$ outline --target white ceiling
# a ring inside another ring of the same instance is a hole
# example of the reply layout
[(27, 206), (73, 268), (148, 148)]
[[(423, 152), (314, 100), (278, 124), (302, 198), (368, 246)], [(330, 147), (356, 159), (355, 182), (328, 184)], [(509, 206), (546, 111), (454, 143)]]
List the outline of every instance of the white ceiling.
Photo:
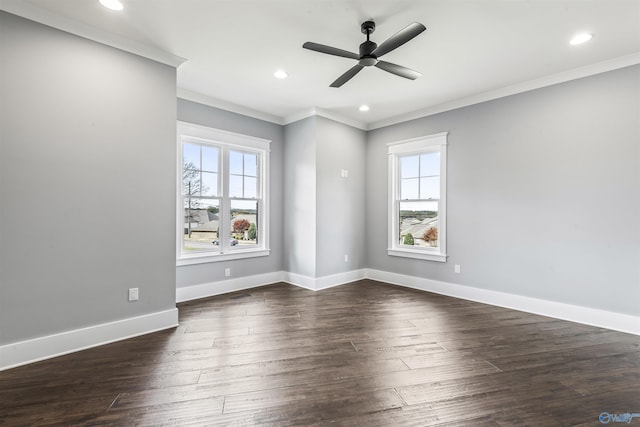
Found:
[[(96, 0), (1, 0), (2, 9), (60, 28), (103, 41), (110, 38), (110, 44), (140, 53), (166, 52), (185, 59), (178, 69), (178, 86), (180, 95), (276, 122), (287, 123), (314, 112), (365, 128), (373, 128), (411, 118), (629, 65), (640, 63), (640, 0), (297, 0), (122, 0), (125, 10), (116, 12), (103, 8)], [(313, 52), (302, 48), (304, 42), (311, 41), (355, 52), (365, 37), (360, 31), (360, 23), (374, 19), (378, 27), (370, 39), (379, 43), (414, 21), (423, 23), (428, 30), (382, 59), (422, 72), (423, 76), (415, 81), (406, 80), (373, 67), (366, 68), (341, 88), (330, 88), (329, 84), (354, 64), (353, 60)], [(568, 42), (573, 35), (583, 31), (594, 33), (594, 40), (584, 45), (570, 46)], [(284, 80), (274, 79), (273, 72), (283, 68), (290, 76)], [(364, 114), (357, 109), (364, 102), (372, 109)]]

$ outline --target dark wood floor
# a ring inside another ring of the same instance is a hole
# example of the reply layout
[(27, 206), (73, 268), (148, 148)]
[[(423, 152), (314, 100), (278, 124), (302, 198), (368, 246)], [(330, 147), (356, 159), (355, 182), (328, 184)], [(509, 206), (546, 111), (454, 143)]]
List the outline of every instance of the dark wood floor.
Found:
[(39, 425), (132, 425), (423, 426), (548, 426), (599, 425), (599, 413), (640, 413), (640, 337), (365, 280), (315, 293), (283, 283), (181, 304), (179, 328), (156, 333), (1, 372), (0, 377), (0, 425), (32, 426)]

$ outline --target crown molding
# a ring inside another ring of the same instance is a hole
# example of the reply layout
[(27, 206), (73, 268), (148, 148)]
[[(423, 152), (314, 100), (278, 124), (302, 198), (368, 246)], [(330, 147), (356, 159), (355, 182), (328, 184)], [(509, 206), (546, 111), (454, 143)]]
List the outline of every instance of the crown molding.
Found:
[(321, 117), (347, 125), (364, 131), (368, 130), (366, 123), (344, 117), (340, 115), (327, 110), (316, 107), (309, 109), (287, 116), (284, 120), (284, 124), (287, 125), (307, 118), (316, 116)]
[(368, 130), (372, 130), (405, 122), (464, 107), (525, 92), (549, 86), (599, 74), (635, 65), (640, 64), (640, 51), (632, 54), (561, 72), (544, 77), (481, 93), (419, 110), (371, 123)]
[(199, 93), (180, 88), (177, 88), (177, 97), (190, 101), (231, 112), (257, 119), (281, 125), (286, 124), (281, 117), (260, 111), (247, 107), (218, 99)]
[(578, 68), (482, 93), (408, 113), (369, 123), (353, 120), (327, 110), (318, 107), (306, 109), (287, 116), (283, 118), (235, 104), (223, 101), (190, 91), (178, 89), (178, 97), (233, 112), (283, 125), (287, 125), (310, 117), (317, 116), (323, 117), (361, 130), (368, 131), (469, 106), (570, 81), (635, 65), (640, 64), (640, 51), (632, 54)]
[(317, 116), (323, 117), (346, 125), (365, 131), (367, 131), (368, 127), (366, 123), (344, 117), (330, 111), (319, 108), (316, 108), (315, 111)]
[(314, 108), (306, 109), (285, 117), (281, 117), (215, 98), (199, 93), (180, 88), (177, 88), (177, 97), (183, 99), (249, 117), (270, 122), (275, 124), (286, 125), (314, 116), (323, 117), (362, 130), (368, 130), (365, 123), (349, 119), (329, 111), (318, 108)]
[(177, 68), (186, 61), (186, 59), (158, 48), (134, 41), (124, 37), (87, 25), (78, 21), (55, 14), (27, 2), (15, 0), (0, 0), (0, 9), (7, 12), (66, 32), (149, 59)]
[(485, 102), (558, 84), (635, 65), (640, 64), (640, 51), (628, 55), (596, 63), (555, 74), (489, 91), (419, 110), (409, 113), (374, 122), (369, 125), (368, 130), (372, 130), (412, 120)]
[(311, 108), (299, 111), (295, 113), (285, 117), (283, 123), (284, 125), (288, 125), (293, 123), (307, 118), (312, 117), (317, 115), (315, 108)]

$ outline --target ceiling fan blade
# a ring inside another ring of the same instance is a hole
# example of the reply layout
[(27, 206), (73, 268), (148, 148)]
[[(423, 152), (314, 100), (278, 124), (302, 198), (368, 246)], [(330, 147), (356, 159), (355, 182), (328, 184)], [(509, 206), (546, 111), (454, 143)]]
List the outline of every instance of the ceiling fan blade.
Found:
[(352, 78), (359, 72), (364, 68), (362, 65), (357, 64), (351, 68), (337, 79), (329, 86), (332, 87), (337, 87), (335, 88), (341, 87), (341, 86)]
[(311, 42), (307, 42), (303, 44), (303, 48), (319, 52), (336, 56), (344, 57), (357, 60), (360, 58), (357, 54), (344, 50), (329, 46)]
[(422, 74), (418, 72), (405, 67), (384, 61), (378, 61), (375, 66), (376, 67), (393, 74), (409, 79), (414, 80), (421, 76)]
[(372, 54), (379, 57), (395, 49), (404, 44), (426, 30), (426, 27), (420, 23), (414, 22), (398, 32), (383, 42), (374, 50)]

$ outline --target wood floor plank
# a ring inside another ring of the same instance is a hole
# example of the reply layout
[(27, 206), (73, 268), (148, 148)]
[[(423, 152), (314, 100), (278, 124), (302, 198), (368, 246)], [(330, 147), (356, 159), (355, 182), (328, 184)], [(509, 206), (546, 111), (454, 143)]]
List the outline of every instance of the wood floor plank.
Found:
[(238, 346), (259, 347), (271, 345), (274, 342), (279, 342), (286, 347), (296, 343), (308, 340), (314, 343), (323, 343), (362, 340), (372, 339), (364, 329), (354, 324), (338, 330), (333, 330), (331, 334), (327, 334), (325, 329), (319, 328), (311, 328), (299, 331), (277, 332), (265, 334), (258, 334), (254, 333), (246, 336), (237, 336), (216, 338), (214, 342), (214, 347), (223, 347), (230, 348)]
[(180, 327), (115, 343), (0, 372), (0, 426), (328, 426), (557, 426), (600, 425), (597, 418), (600, 413), (640, 412), (640, 337), (598, 328), (366, 280), (316, 292), (281, 283), (179, 304)]

